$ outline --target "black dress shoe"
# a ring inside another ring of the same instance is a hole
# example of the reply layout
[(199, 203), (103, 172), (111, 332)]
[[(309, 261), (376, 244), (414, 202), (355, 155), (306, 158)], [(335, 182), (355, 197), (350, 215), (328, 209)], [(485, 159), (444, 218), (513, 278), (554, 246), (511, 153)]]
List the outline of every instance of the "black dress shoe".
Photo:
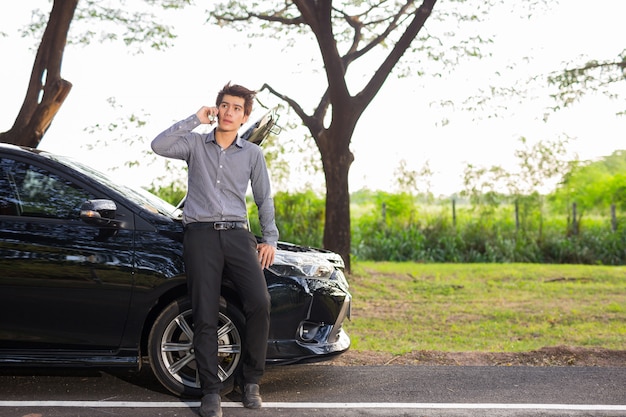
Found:
[(259, 392), (259, 384), (245, 384), (243, 392), (243, 397), (242, 402), (244, 407), (252, 409), (258, 409), (262, 407), (262, 399)]
[(202, 397), (199, 413), (201, 417), (222, 417), (221, 403), (221, 399), (219, 394), (207, 394)]

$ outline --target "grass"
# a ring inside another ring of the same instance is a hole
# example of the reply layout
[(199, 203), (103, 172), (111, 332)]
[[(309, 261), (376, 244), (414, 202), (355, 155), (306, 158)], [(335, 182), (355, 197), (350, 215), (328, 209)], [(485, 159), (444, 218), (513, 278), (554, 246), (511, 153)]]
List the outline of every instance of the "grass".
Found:
[(577, 265), (515, 264), (427, 264), (360, 261), (354, 265), (349, 279), (353, 298), (352, 318), (345, 326), (352, 339), (352, 351), (379, 351), (400, 354), (422, 350), (443, 351), (524, 352), (551, 346), (568, 346), (622, 350), (626, 349), (626, 267)]

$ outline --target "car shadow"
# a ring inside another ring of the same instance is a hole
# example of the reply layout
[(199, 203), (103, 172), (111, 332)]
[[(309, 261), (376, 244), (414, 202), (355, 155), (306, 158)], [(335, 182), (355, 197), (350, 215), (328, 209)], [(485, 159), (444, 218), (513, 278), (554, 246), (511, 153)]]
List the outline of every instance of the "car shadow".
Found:
[(15, 382), (11, 385), (29, 384), (57, 386), (62, 385), (69, 387), (82, 385), (87, 381), (99, 386), (101, 380), (104, 385), (130, 385), (142, 391), (172, 397), (174, 396), (161, 385), (149, 367), (145, 366), (138, 370), (133, 370), (118, 368), (73, 368), (69, 367), (47, 368), (23, 367), (10, 367), (0, 368), (0, 379)]

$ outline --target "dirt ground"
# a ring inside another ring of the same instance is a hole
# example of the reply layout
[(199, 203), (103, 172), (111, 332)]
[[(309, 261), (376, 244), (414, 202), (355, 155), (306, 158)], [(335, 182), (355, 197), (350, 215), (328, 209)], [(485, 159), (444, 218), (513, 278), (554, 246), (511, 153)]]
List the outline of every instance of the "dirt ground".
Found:
[(452, 352), (418, 351), (403, 355), (394, 355), (382, 352), (360, 352), (351, 350), (335, 358), (330, 362), (322, 363), (343, 366), (374, 365), (453, 365), (476, 366), (587, 366), (610, 367), (626, 367), (626, 350), (591, 349), (574, 347), (559, 346), (557, 347), (547, 347), (535, 351), (515, 353), (495, 352)]

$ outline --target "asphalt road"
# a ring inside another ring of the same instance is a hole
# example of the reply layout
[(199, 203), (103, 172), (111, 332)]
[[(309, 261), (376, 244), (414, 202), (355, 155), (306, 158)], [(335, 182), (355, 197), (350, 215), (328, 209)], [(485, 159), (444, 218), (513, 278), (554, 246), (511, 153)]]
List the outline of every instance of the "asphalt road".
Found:
[[(447, 366), (337, 366), (318, 364), (269, 367), (261, 388), (265, 404), (262, 410), (243, 409), (235, 392), (223, 400), (224, 417), (284, 417), (325, 416), (342, 417), (365, 416), (439, 416), (443, 417), (470, 416), (626, 416), (626, 367), (605, 368), (593, 367), (469, 367)], [(163, 390), (149, 370), (138, 372), (82, 370), (0, 369), (0, 417), (146, 417), (150, 416), (197, 417), (198, 399), (180, 400)]]

